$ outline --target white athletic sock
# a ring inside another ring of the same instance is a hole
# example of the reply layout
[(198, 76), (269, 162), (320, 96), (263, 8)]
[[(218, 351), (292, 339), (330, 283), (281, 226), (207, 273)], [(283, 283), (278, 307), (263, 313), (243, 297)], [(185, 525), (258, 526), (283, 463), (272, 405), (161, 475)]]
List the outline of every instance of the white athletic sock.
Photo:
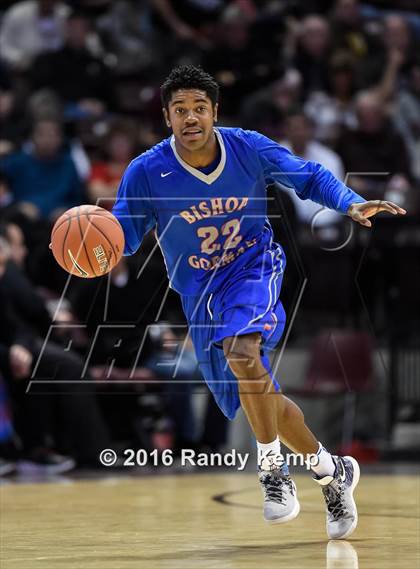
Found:
[(261, 443), (257, 440), (258, 458), (258, 466), (263, 470), (269, 471), (278, 468), (282, 466), (284, 462), (284, 459), (281, 453), (280, 441), (277, 436), (276, 439), (269, 443)]
[(312, 462), (317, 462), (317, 465), (310, 466), (317, 476), (321, 478), (327, 476), (333, 476), (335, 471), (336, 466), (331, 454), (319, 443), (319, 448), (317, 452), (317, 456), (318, 460)]

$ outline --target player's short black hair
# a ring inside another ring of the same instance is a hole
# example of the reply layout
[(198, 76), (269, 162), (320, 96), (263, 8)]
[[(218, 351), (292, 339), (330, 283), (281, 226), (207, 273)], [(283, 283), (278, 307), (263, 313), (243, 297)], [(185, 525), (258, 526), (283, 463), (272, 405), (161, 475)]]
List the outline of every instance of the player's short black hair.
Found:
[(219, 92), (219, 86), (215, 79), (209, 74), (205, 72), (202, 68), (191, 65), (185, 65), (174, 68), (161, 86), (161, 98), (163, 107), (167, 109), (172, 93), (180, 89), (198, 89), (204, 91), (212, 102), (213, 106), (218, 102)]

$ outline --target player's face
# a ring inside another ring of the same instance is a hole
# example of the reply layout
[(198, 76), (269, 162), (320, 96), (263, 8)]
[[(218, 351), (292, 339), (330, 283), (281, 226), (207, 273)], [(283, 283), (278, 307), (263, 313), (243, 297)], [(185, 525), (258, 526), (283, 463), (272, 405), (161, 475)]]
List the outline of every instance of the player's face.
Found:
[(190, 152), (193, 151), (203, 150), (213, 134), (213, 127), (214, 123), (217, 119), (217, 104), (213, 107), (212, 103), (205, 91), (194, 89), (180, 89), (172, 94), (171, 100), (169, 101), (168, 110), (163, 109), (164, 115), (168, 126), (172, 128), (175, 137), (180, 145)]

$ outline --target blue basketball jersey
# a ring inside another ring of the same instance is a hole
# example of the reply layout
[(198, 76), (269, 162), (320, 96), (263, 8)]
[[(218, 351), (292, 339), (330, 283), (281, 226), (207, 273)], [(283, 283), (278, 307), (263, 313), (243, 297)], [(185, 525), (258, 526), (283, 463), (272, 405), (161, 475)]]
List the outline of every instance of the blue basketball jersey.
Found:
[(332, 174), (319, 164), (302, 160), (275, 142), (256, 132), (233, 128), (216, 128), (215, 132), (220, 148), (220, 161), (214, 170), (208, 174), (187, 164), (177, 153), (173, 136), (161, 142), (132, 161), (122, 178), (113, 212), (122, 225), (125, 235), (125, 255), (131, 255), (138, 249), (146, 232), (155, 227), (159, 244), (163, 254), (171, 287), (183, 295), (196, 295), (216, 292), (230, 279), (235, 279), (235, 274), (271, 246), (273, 235), (267, 216), (266, 197), (266, 186), (277, 181), (284, 187), (294, 190), (301, 199), (309, 199), (345, 214), (351, 204), (366, 201), (336, 179)]

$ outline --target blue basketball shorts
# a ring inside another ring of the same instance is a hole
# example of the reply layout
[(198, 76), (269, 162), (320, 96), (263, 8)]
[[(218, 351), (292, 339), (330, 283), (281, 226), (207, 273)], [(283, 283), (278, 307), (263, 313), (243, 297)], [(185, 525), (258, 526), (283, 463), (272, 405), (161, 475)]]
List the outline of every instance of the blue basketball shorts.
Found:
[[(232, 372), (224, 355), (222, 344), (224, 338), (259, 332), (262, 338), (261, 355), (263, 364), (271, 376), (271, 369), (267, 353), (277, 345), (283, 333), (285, 325), (285, 312), (279, 298), (286, 261), (282, 247), (274, 243), (271, 248), (247, 265), (218, 291), (212, 294), (204, 294), (200, 296), (181, 296), (182, 304), (188, 323), (190, 333), (201, 372), (219, 407), (229, 419), (233, 419), (240, 404), (237, 379)], [(278, 383), (272, 378), (276, 390), (280, 389)]]

